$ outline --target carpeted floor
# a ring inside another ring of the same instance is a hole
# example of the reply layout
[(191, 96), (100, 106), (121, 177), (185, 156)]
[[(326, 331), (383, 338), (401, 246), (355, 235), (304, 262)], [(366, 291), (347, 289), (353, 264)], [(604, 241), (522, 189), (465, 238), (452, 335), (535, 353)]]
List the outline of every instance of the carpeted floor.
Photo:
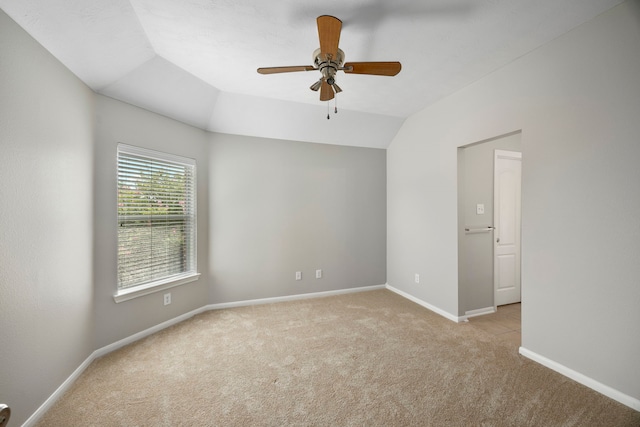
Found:
[(38, 422), (39, 426), (464, 426), (640, 426), (639, 413), (518, 355), (516, 343), (499, 339), (475, 327), (451, 322), (389, 291), (381, 290), (323, 298), (206, 312), (96, 360), (57, 404)]

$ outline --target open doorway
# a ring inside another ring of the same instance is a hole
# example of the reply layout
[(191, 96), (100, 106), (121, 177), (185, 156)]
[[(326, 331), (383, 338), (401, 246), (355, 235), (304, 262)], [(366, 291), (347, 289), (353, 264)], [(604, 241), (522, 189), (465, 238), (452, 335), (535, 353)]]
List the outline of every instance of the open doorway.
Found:
[[(502, 290), (513, 287), (514, 282), (520, 282), (519, 233), (520, 200), (513, 197), (513, 188), (517, 183), (519, 195), (520, 187), (520, 176), (518, 172), (517, 179), (505, 179), (497, 191), (512, 197), (511, 202), (500, 205), (499, 200), (495, 198), (494, 189), (496, 174), (495, 170), (497, 152), (521, 154), (521, 133), (520, 131), (487, 140), (474, 143), (458, 148), (458, 200), (459, 312), (460, 316), (471, 318), (496, 312), (497, 307), (507, 301), (511, 304), (520, 302), (520, 294), (514, 299), (512, 294), (510, 298), (502, 300)], [(496, 229), (500, 220), (495, 218), (501, 211), (504, 216), (498, 233)], [(509, 229), (501, 229), (508, 225)]]

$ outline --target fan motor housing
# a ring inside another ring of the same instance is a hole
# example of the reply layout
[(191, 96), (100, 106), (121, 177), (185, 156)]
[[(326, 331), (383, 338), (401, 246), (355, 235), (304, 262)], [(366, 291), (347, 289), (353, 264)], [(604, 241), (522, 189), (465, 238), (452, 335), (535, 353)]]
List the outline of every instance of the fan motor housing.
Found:
[(338, 48), (336, 58), (327, 57), (323, 57), (320, 49), (316, 49), (313, 54), (314, 65), (318, 68), (327, 81), (331, 78), (333, 81), (333, 77), (336, 73), (343, 65), (345, 56), (343, 51)]

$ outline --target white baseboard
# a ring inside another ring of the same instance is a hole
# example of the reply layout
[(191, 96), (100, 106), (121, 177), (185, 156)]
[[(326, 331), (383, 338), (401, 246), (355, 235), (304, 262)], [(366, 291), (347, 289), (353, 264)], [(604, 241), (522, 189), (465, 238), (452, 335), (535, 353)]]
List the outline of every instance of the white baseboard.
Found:
[(95, 359), (105, 355), (134, 342), (151, 335), (161, 330), (181, 322), (195, 315), (206, 311), (205, 307), (198, 309), (169, 320), (106, 346), (94, 351), (63, 383), (25, 422), (21, 427), (29, 427), (35, 424), (56, 402), (73, 384)]
[(56, 390), (26, 421), (22, 425), (22, 427), (29, 427), (35, 425), (38, 420), (50, 409), (51, 409), (56, 402), (73, 384), (88, 367), (95, 358), (94, 354), (90, 355)]
[(196, 315), (207, 311), (206, 306), (200, 308), (168, 320), (152, 327), (137, 333), (101, 348), (95, 351), (92, 356), (95, 358), (101, 357), (123, 347), (160, 331), (190, 318)]
[(563, 365), (536, 353), (523, 347), (519, 347), (519, 353), (524, 356), (575, 381), (627, 406), (637, 411), (640, 411), (640, 400), (616, 390), (589, 377)]
[[(208, 305), (171, 319), (99, 349), (93, 352), (24, 423), (22, 427), (31, 427), (41, 418), (72, 385), (96, 358), (103, 356), (118, 349), (206, 311), (245, 306), (265, 304), (330, 296), (381, 289), (387, 289), (416, 303), (448, 319), (458, 323), (466, 321), (467, 317), (478, 315), (473, 313), (486, 310), (493, 309), (493, 307), (467, 312), (465, 316), (456, 316), (387, 284), (381, 285), (295, 295)], [(640, 411), (640, 400), (634, 398), (609, 387), (573, 370), (524, 348), (520, 346), (520, 354), (568, 377), (635, 410)]]
[(424, 307), (444, 317), (457, 323), (466, 322), (467, 320), (466, 316), (456, 316), (446, 311), (424, 301), (409, 294), (405, 292), (395, 288), (387, 284), (386, 287), (387, 289)]
[(465, 312), (465, 317), (468, 318), (494, 313), (497, 311), (496, 310), (494, 306), (489, 306), (491, 307), (479, 308), (481, 309), (470, 310)]
[(238, 307), (257, 305), (291, 301), (308, 299), (332, 296), (359, 292), (370, 291), (380, 289), (384, 289), (386, 285), (377, 285), (371, 286), (336, 290), (302, 294), (298, 294), (279, 297), (274, 297), (233, 302), (206, 305), (205, 310), (214, 310)]
[(385, 285), (372, 286), (337, 290), (270, 298), (207, 305), (164, 322), (108, 345), (94, 351), (23, 424), (22, 427), (30, 427), (36, 424), (39, 420), (57, 401), (66, 392), (95, 359), (99, 358), (116, 350), (190, 318), (206, 311), (237, 307), (272, 303), (305, 299), (315, 298), (381, 289), (385, 289)]

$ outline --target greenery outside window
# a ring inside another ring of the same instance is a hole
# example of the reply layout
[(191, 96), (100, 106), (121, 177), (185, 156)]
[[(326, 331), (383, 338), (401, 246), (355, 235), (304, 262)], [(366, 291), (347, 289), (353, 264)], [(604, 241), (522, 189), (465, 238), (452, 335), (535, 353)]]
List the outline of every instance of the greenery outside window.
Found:
[(118, 220), (117, 293), (114, 298), (119, 302), (197, 279), (196, 252), (196, 167), (195, 160), (131, 146), (119, 144), (117, 164), (117, 216)]

